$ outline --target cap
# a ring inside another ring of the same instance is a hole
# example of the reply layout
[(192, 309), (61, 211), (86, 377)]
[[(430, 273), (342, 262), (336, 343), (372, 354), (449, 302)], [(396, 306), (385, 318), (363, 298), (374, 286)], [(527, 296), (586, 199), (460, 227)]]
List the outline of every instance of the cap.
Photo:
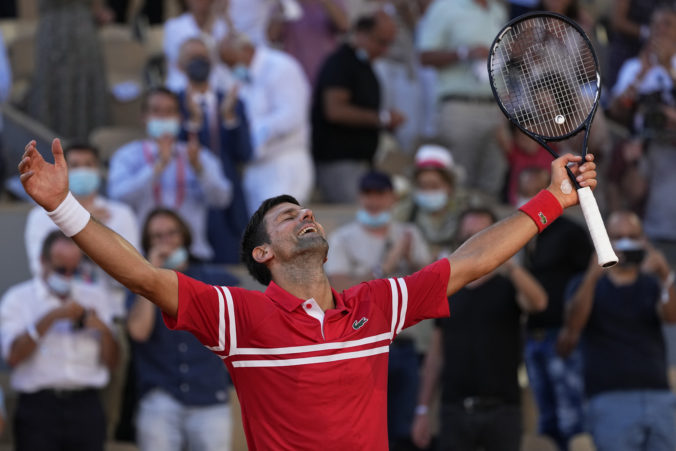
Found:
[(415, 164), (417, 168), (437, 168), (451, 170), (454, 166), (453, 158), (450, 152), (445, 148), (439, 145), (431, 144), (421, 145), (415, 156)]
[(389, 175), (383, 172), (375, 171), (370, 171), (364, 175), (361, 179), (359, 184), (359, 188), (361, 192), (372, 191), (382, 191), (393, 190), (393, 186), (392, 181)]

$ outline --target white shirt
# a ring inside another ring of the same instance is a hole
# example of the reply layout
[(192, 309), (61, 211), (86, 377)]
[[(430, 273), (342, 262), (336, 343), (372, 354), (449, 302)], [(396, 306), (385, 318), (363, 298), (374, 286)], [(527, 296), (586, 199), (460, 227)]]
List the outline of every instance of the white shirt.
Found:
[(194, 19), (193, 14), (185, 13), (180, 16), (167, 20), (164, 26), (164, 41), (163, 46), (167, 64), (167, 71), (166, 86), (173, 91), (177, 92), (186, 89), (188, 82), (187, 78), (178, 66), (181, 45), (190, 38), (199, 37), (205, 42), (212, 56), (212, 69), (210, 75), (210, 83), (212, 87), (225, 90), (229, 87), (231, 80), (227, 67), (221, 63), (214, 65), (213, 61), (220, 61), (218, 54), (218, 44), (226, 35), (228, 30), (225, 22), (221, 19), (215, 19), (212, 25), (211, 32), (207, 33), (200, 29)]
[(310, 87), (301, 66), (294, 58), (283, 52), (258, 45), (250, 66), (250, 80), (240, 87), (240, 96), (244, 103), (249, 119), (254, 160), (247, 164), (243, 179), (245, 195), (250, 213), (254, 212), (264, 199), (281, 194), (289, 194), (297, 198), (301, 203), (308, 200), (314, 181), (314, 170), (310, 154), (309, 139), (309, 117)]
[(229, 5), (229, 13), (232, 19), (234, 27), (237, 31), (246, 35), (253, 43), (258, 45), (267, 43), (267, 28), (273, 11), (277, 4), (276, 0), (230, 0)]
[[(30, 270), (33, 276), (41, 276), (42, 268), (40, 255), (44, 239), (50, 233), (58, 228), (47, 215), (44, 209), (38, 206), (32, 209), (28, 214), (25, 231), (25, 244)], [(107, 210), (109, 214), (108, 218), (102, 221), (106, 226), (120, 235), (132, 244), (136, 249), (140, 249), (140, 229), (135, 215), (128, 205), (98, 196), (94, 200), (94, 206)], [(125, 317), (125, 305), (126, 289), (105, 273), (100, 267), (96, 266), (96, 282), (101, 284), (108, 294), (108, 298), (114, 317)]]
[[(612, 96), (617, 97), (627, 90), (633, 83), (637, 84), (637, 90), (639, 94), (648, 94), (658, 91), (665, 92), (673, 89), (673, 82), (668, 70), (662, 66), (656, 65), (648, 69), (641, 79), (637, 79), (641, 71), (643, 63), (640, 58), (630, 58), (621, 66), (616, 83), (612, 89)], [(676, 55), (673, 55), (671, 63), (672, 71), (676, 69)]]
[[(10, 384), (15, 391), (26, 393), (31, 393), (47, 388), (60, 389), (101, 388), (107, 384), (109, 377), (109, 371), (102, 361), (100, 353), (101, 349), (99, 332), (91, 329), (73, 330), (71, 320), (57, 320), (40, 339), (34, 352), (11, 371)], [(0, 340), (3, 358), (7, 359), (14, 340), (26, 331), (30, 325), (34, 325), (51, 310), (61, 305), (61, 300), (51, 295), (43, 281), (37, 277), (11, 287), (4, 295), (0, 304)], [(108, 307), (105, 293), (97, 286), (73, 282), (72, 297), (85, 308), (94, 309), (101, 320), (111, 328), (112, 322), (112, 314)]]
[(229, 205), (232, 195), (231, 184), (223, 173), (221, 161), (205, 148), (200, 149), (201, 174), (197, 175), (188, 161), (186, 143), (176, 142), (173, 157), (159, 177), (154, 178), (154, 166), (158, 153), (157, 142), (150, 140), (137, 140), (125, 145), (116, 151), (111, 158), (108, 179), (108, 194), (111, 198), (120, 200), (131, 206), (137, 215), (139, 222), (143, 223), (151, 209), (162, 206), (175, 209), (191, 229), (193, 241), (191, 251), (196, 257), (209, 260), (212, 256), (213, 252), (207, 240), (207, 213), (209, 207), (223, 208)]

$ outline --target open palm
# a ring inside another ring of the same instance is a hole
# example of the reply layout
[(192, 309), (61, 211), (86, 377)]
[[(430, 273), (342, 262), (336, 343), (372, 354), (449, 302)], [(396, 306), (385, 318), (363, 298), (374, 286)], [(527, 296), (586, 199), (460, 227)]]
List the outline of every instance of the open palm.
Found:
[(54, 211), (68, 194), (68, 171), (60, 140), (54, 139), (52, 143), (52, 153), (54, 157), (55, 164), (47, 163), (37, 150), (35, 141), (28, 142), (21, 161), (18, 166), (21, 182), (28, 195), (47, 211)]

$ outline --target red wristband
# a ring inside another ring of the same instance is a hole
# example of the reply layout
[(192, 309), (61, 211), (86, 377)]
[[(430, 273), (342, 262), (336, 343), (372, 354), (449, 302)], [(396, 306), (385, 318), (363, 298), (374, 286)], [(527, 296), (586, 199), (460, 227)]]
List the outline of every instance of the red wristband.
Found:
[(556, 198), (550, 191), (543, 189), (529, 201), (518, 209), (530, 217), (538, 228), (538, 232), (541, 232), (550, 224), (562, 214), (563, 210), (562, 206)]

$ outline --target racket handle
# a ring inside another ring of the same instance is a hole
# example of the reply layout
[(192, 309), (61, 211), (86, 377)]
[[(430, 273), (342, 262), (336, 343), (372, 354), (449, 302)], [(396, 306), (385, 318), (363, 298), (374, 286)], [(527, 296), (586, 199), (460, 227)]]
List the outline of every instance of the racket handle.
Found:
[(577, 190), (580, 205), (590, 233), (597, 255), (599, 265), (603, 267), (610, 267), (617, 263), (618, 259), (613, 250), (596, 201), (591, 189), (588, 187), (583, 187)]

